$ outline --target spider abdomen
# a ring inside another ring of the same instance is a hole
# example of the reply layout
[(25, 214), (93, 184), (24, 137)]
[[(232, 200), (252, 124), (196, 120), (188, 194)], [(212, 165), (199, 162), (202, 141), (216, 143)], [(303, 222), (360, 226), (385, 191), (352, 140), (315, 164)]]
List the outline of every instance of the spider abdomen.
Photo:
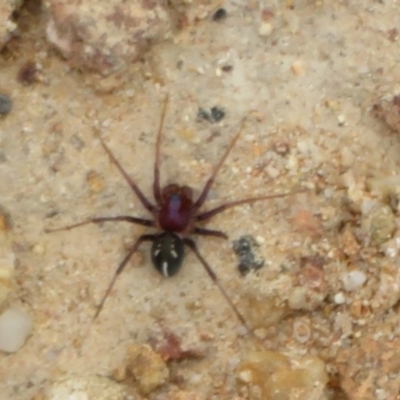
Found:
[(171, 232), (163, 232), (154, 239), (151, 250), (151, 257), (154, 267), (165, 277), (169, 277), (175, 275), (181, 268), (184, 256), (184, 244), (181, 238), (177, 235)]

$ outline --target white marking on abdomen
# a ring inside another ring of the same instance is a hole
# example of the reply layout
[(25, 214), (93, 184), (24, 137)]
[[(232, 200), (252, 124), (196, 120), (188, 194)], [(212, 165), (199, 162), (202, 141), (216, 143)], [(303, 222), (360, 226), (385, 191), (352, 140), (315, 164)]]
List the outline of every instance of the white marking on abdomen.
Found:
[(165, 277), (169, 277), (168, 272), (168, 264), (165, 260), (162, 265), (162, 268), (163, 274)]

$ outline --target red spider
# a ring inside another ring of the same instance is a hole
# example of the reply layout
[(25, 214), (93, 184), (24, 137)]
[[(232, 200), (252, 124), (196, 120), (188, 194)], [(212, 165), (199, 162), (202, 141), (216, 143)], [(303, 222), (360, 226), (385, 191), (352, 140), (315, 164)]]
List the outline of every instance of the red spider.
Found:
[(61, 228), (46, 230), (50, 232), (68, 230), (91, 223), (99, 223), (111, 221), (122, 221), (160, 229), (160, 233), (141, 235), (130, 248), (127, 254), (118, 267), (95, 313), (94, 319), (98, 316), (118, 277), (125, 267), (130, 259), (143, 242), (152, 242), (151, 253), (152, 264), (165, 278), (175, 275), (181, 267), (183, 262), (185, 245), (191, 249), (204, 267), (209, 277), (213, 280), (232, 309), (243, 325), (247, 326), (244, 318), (233, 303), (219, 282), (216, 275), (210, 266), (200, 253), (196, 244), (189, 236), (194, 234), (228, 239), (227, 235), (221, 231), (207, 229), (197, 226), (198, 223), (207, 221), (216, 215), (230, 208), (259, 201), (287, 196), (299, 192), (262, 196), (233, 201), (223, 204), (207, 211), (201, 211), (215, 178), (241, 133), (243, 125), (233, 139), (220, 160), (213, 170), (198, 198), (194, 201), (192, 190), (189, 186), (181, 186), (177, 184), (170, 184), (161, 189), (160, 184), (160, 149), (163, 126), (168, 102), (168, 95), (164, 102), (157, 136), (154, 169), (153, 193), (155, 204), (148, 200), (132, 178), (125, 171), (109, 148), (99, 136), (99, 138), (104, 149), (143, 205), (154, 218), (146, 219), (130, 216), (97, 217), (75, 224)]

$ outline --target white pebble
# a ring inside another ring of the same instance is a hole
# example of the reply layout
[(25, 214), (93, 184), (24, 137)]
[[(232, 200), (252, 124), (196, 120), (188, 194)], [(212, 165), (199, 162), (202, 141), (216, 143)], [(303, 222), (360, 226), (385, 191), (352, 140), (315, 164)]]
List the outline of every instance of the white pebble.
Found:
[(262, 36), (266, 37), (271, 35), (273, 28), (272, 24), (271, 24), (267, 22), (264, 22), (259, 26), (258, 31), (259, 35)]
[(238, 377), (240, 381), (245, 383), (249, 383), (253, 381), (253, 375), (251, 371), (252, 370), (246, 369), (248, 370), (244, 370), (239, 373)]
[(16, 308), (10, 308), (0, 315), (0, 350), (11, 353), (20, 349), (25, 342), (32, 329), (32, 317), (24, 311)]
[(256, 241), (258, 245), (262, 245), (265, 244), (265, 238), (262, 236), (259, 235), (255, 237)]
[(345, 303), (346, 299), (343, 293), (344, 292), (339, 292), (334, 295), (334, 303), (338, 305), (343, 304)]
[(343, 275), (342, 278), (343, 283), (345, 291), (353, 291), (360, 287), (366, 282), (367, 278), (364, 272), (357, 270), (353, 270)]
[(345, 118), (344, 115), (339, 115), (337, 116), (338, 124), (341, 126), (343, 126), (345, 122)]

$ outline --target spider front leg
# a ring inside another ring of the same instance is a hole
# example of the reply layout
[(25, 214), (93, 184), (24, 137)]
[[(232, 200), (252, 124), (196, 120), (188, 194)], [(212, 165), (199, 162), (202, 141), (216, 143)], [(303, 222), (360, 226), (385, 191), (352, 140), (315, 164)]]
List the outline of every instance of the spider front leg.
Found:
[(199, 210), (206, 200), (209, 192), (218, 173), (225, 161), (232, 149), (236, 143), (244, 127), (244, 121), (243, 121), (239, 130), (232, 140), (221, 159), (218, 163), (214, 168), (201, 193), (198, 199), (193, 205), (193, 210), (195, 211)]
[(250, 198), (229, 202), (221, 205), (203, 213), (198, 214), (196, 217), (196, 221), (204, 221), (210, 219), (214, 216), (225, 211), (226, 210), (237, 206), (246, 204), (250, 204), (261, 201), (272, 199), (285, 197), (307, 191), (305, 188), (301, 190), (291, 192), (273, 195), (269, 195)]
[(155, 226), (154, 221), (145, 219), (128, 216), (116, 216), (114, 217), (103, 217), (93, 218), (74, 224), (66, 226), (59, 228), (49, 229), (45, 229), (44, 232), (47, 233), (60, 231), (69, 230), (89, 224), (94, 223), (110, 222), (121, 221), (151, 227)]
[(160, 120), (158, 132), (156, 142), (156, 151), (154, 165), (154, 173), (153, 192), (157, 205), (161, 205), (161, 199), (160, 176), (160, 151), (162, 134), (164, 123), (169, 97), (168, 94), (165, 98), (163, 107)]
[(130, 186), (144, 207), (154, 216), (155, 216), (157, 212), (157, 208), (150, 202), (139, 188), (135, 182), (127, 173), (111, 151), (105, 143), (99, 134), (97, 134), (102, 146), (108, 155), (112, 162), (117, 168), (120, 172), (126, 181)]

